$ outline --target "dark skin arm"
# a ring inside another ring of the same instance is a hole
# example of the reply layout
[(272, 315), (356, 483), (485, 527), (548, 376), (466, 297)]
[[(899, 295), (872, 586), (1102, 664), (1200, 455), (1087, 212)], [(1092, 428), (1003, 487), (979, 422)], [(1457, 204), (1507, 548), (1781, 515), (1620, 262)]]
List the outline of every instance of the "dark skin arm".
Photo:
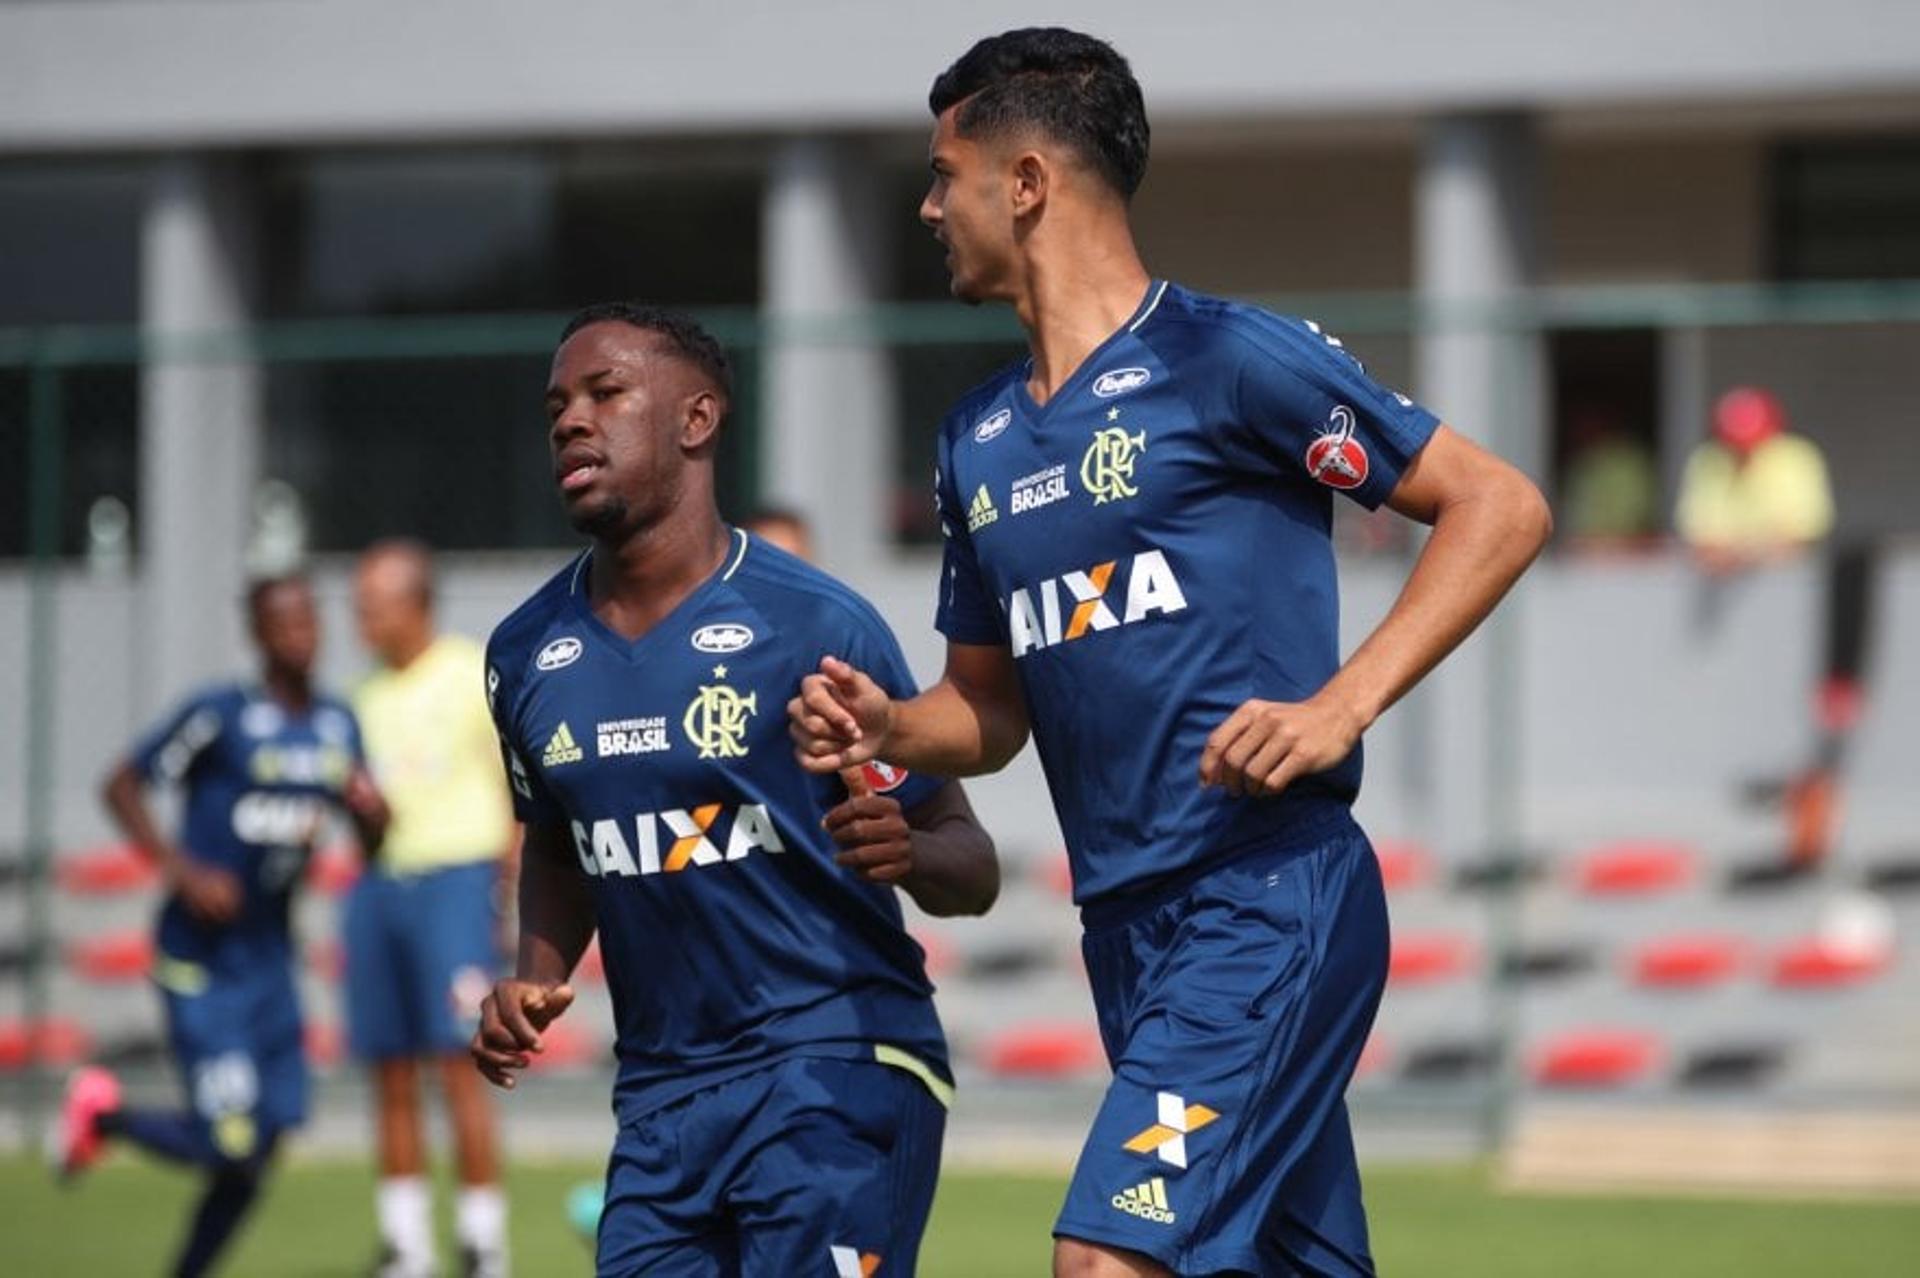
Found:
[(186, 851), (162, 835), (146, 802), (144, 780), (131, 761), (123, 761), (108, 776), (102, 788), (102, 801), (119, 829), (136, 848), (158, 866), (169, 892), (176, 894), (191, 913), (209, 924), (230, 922), (239, 909), (243, 894), (240, 881), (228, 871), (199, 862)]
[(892, 884), (907, 892), (924, 912), (937, 917), (984, 914), (997, 897), (1000, 879), (994, 844), (978, 822), (962, 787), (951, 781), (907, 812), (890, 796), (871, 794), (859, 770), (848, 772), (849, 799), (828, 812), (822, 824), (842, 848), (835, 860), (874, 884)]
[(516, 1072), (529, 1066), (531, 1054), (542, 1051), (541, 1033), (570, 1006), (575, 995), (567, 981), (594, 934), (595, 916), (590, 886), (579, 871), (570, 834), (563, 824), (528, 824), (521, 849), (519, 883), (519, 940), (515, 977), (498, 982), (482, 1004), (480, 1026), (469, 1048), (478, 1070), (492, 1083), (508, 1090), (516, 1085)]
[(366, 767), (358, 767), (350, 777), (342, 792), (342, 802), (353, 824), (364, 855), (370, 859), (376, 854), (391, 820), (391, 811)]

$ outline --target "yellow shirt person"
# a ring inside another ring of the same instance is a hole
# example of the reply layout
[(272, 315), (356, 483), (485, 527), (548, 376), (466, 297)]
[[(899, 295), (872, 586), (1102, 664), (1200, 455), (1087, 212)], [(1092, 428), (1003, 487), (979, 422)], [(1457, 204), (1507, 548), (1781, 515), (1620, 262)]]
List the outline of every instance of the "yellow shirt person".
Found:
[(380, 851), (381, 869), (390, 874), (411, 874), (500, 857), (511, 841), (512, 825), (497, 741), (484, 700), (483, 652), (478, 644), (462, 636), (441, 634), (426, 651), (401, 670), (381, 669), (366, 678), (353, 697), (374, 774), (393, 809), (393, 819)]
[(1724, 395), (1716, 406), (1714, 437), (1699, 446), (1689, 460), (1683, 476), (1676, 517), (1677, 530), (1691, 546), (1704, 553), (1742, 557), (1763, 557), (1820, 540), (1832, 530), (1834, 506), (1826, 465), (1818, 448), (1810, 440), (1786, 433), (1784, 413), (1770, 393), (1741, 387)]

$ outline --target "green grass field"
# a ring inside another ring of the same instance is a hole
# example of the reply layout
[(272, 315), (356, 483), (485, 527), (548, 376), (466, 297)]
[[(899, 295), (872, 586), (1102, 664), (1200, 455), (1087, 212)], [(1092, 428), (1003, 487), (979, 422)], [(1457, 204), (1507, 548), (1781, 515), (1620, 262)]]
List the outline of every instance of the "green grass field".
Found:
[[(1367, 1184), (1382, 1272), (1424, 1278), (1618, 1278), (1622, 1275), (1861, 1278), (1915, 1272), (1920, 1263), (1920, 1208), (1912, 1204), (1776, 1203), (1517, 1197), (1493, 1193), (1483, 1175), (1467, 1168), (1372, 1168)], [(37, 1161), (0, 1160), (0, 1214), (8, 1235), (0, 1272), (30, 1278), (162, 1274), (193, 1188), (187, 1176), (122, 1156), (70, 1191), (54, 1187)], [(371, 1255), (370, 1171), (353, 1164), (303, 1163), (284, 1168), (224, 1272), (230, 1278), (358, 1278)], [(992, 1278), (1046, 1274), (1049, 1225), (1063, 1185), (1059, 1178), (950, 1173), (942, 1185), (919, 1271), (928, 1278)], [(587, 1273), (588, 1251), (566, 1225), (562, 1206), (568, 1187), (597, 1173), (589, 1164), (521, 1165), (511, 1180), (516, 1274), (524, 1278)]]

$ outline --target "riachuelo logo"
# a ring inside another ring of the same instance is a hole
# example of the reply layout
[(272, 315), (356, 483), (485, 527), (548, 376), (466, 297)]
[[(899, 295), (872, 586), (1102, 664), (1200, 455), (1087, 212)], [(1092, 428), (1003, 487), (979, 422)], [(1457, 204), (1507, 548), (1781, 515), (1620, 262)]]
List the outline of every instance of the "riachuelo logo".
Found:
[(1164, 552), (1157, 549), (1137, 553), (1126, 564), (1124, 584), (1115, 580), (1122, 561), (1113, 560), (1044, 580), (1031, 588), (1017, 587), (1009, 597), (1007, 608), (1010, 648), (1016, 658), (1097, 632), (1131, 624), (1156, 615), (1170, 615), (1185, 610), (1189, 603)]
[(654, 812), (638, 812), (626, 821), (602, 819), (587, 823), (571, 821), (571, 831), (581, 868), (592, 877), (630, 877), (679, 872), (691, 866), (706, 866), (741, 860), (754, 851), (785, 852), (785, 845), (765, 804), (744, 804), (733, 808), (730, 820), (724, 820), (728, 805), (712, 803), (688, 809), (672, 808)]
[(1304, 463), (1310, 475), (1321, 483), (1340, 490), (1352, 490), (1366, 481), (1370, 466), (1369, 457), (1363, 445), (1354, 436), (1356, 419), (1352, 409), (1344, 404), (1331, 409), (1329, 428), (1308, 445)]

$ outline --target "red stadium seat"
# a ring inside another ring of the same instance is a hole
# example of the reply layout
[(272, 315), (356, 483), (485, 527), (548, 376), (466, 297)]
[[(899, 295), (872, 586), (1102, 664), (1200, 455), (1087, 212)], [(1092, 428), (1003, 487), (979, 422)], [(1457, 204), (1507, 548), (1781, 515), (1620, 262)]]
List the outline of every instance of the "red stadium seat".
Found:
[(1733, 975), (1745, 956), (1745, 945), (1739, 938), (1721, 935), (1699, 934), (1655, 939), (1640, 946), (1633, 954), (1630, 961), (1632, 980), (1641, 986), (1671, 988), (1708, 986), (1727, 979)]
[(1891, 949), (1854, 947), (1818, 937), (1789, 944), (1774, 957), (1770, 976), (1774, 985), (1787, 988), (1829, 988), (1856, 984), (1882, 973), (1891, 962)]
[(1073, 889), (1071, 867), (1067, 853), (1062, 850), (1044, 858), (1036, 869), (1036, 877), (1043, 888), (1064, 899), (1071, 899)]
[(1610, 1087), (1633, 1083), (1654, 1068), (1660, 1059), (1660, 1047), (1654, 1036), (1640, 1031), (1582, 1030), (1565, 1033), (1543, 1043), (1532, 1059), (1532, 1076), (1537, 1085), (1549, 1087)]
[(1406, 933), (1393, 935), (1387, 976), (1390, 983), (1406, 985), (1434, 983), (1462, 975), (1473, 965), (1475, 948), (1470, 938), (1450, 933)]
[(1383, 1070), (1391, 1063), (1391, 1054), (1386, 1043), (1376, 1031), (1369, 1036), (1357, 1061), (1354, 1074), (1356, 1080), (1365, 1078)]
[(1403, 890), (1417, 886), (1429, 880), (1432, 872), (1432, 858), (1425, 846), (1409, 840), (1383, 839), (1374, 843), (1384, 887), (1389, 891)]
[(1105, 1066), (1104, 1050), (1096, 1030), (1089, 1024), (1043, 1022), (1017, 1026), (992, 1037), (981, 1049), (981, 1063), (993, 1074), (1009, 1077), (1057, 1078), (1095, 1072)]
[(36, 1059), (46, 1066), (58, 1069), (71, 1067), (87, 1059), (91, 1051), (91, 1040), (86, 1030), (76, 1022), (55, 1016), (31, 1025), (21, 1021), (0, 1021), (0, 1071), (22, 1070)]
[(575, 1069), (592, 1064), (604, 1054), (599, 1043), (586, 1028), (563, 1018), (548, 1026), (541, 1034), (543, 1051), (531, 1055), (530, 1069), (542, 1071)]
[(111, 933), (82, 939), (69, 944), (66, 951), (67, 962), (77, 975), (86, 980), (99, 983), (123, 983), (143, 980), (151, 969), (154, 952), (151, 936), (145, 929)]
[(925, 969), (929, 977), (938, 979), (954, 970), (957, 960), (955, 947), (939, 935), (922, 931), (910, 931), (911, 936), (923, 951)]
[(152, 861), (130, 844), (110, 844), (58, 857), (55, 862), (55, 879), (62, 891), (81, 896), (108, 895), (149, 889), (159, 882), (159, 871)]
[(355, 848), (349, 845), (334, 845), (316, 850), (308, 864), (308, 883), (313, 890), (329, 895), (337, 896), (349, 889), (357, 879), (361, 871), (361, 857)]
[(605, 981), (604, 965), (596, 936), (589, 944), (575, 968), (572, 978), (574, 982), (585, 984), (603, 985)]
[(1651, 840), (1627, 840), (1594, 847), (1581, 855), (1577, 869), (1577, 880), (1581, 890), (1592, 895), (1646, 894), (1672, 889), (1685, 883), (1692, 875), (1697, 859), (1696, 850), (1689, 845), (1671, 841)]

